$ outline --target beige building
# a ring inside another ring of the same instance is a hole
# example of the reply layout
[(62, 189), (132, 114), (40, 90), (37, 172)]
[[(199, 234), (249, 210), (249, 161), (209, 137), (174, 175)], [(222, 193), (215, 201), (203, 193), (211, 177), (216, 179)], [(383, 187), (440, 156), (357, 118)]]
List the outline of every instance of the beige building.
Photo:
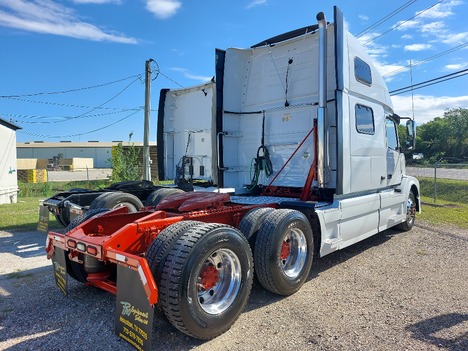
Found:
[[(60, 159), (92, 159), (93, 168), (111, 168), (112, 166), (109, 161), (112, 157), (112, 148), (118, 145), (120, 141), (106, 142), (93, 141), (85, 142), (45, 142), (38, 141), (34, 142), (17, 143), (17, 155), (18, 159), (52, 159), (57, 156)], [(150, 147), (153, 163), (156, 164), (156, 143), (150, 143)], [(142, 148), (143, 143), (139, 142), (132, 142), (137, 148)], [(124, 147), (128, 145), (128, 142), (122, 142)]]

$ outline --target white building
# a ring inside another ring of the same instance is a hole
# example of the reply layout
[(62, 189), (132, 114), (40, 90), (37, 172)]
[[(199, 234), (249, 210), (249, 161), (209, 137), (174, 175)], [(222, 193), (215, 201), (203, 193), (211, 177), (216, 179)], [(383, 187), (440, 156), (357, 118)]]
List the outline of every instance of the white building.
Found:
[(15, 203), (17, 202), (18, 187), (17, 176), (16, 137), (16, 131), (22, 128), (0, 118), (0, 204)]

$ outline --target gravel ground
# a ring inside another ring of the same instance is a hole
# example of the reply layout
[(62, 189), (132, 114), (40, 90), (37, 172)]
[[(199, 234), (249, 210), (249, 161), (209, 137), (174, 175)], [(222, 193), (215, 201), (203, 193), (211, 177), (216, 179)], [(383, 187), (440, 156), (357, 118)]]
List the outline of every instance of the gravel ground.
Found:
[[(425, 350), (468, 350), (468, 231), (456, 228), (434, 227), (419, 223), (411, 232), (401, 233), (390, 230), (341, 251), (315, 261), (309, 280), (299, 292), (289, 297), (276, 296), (257, 286), (253, 288), (246, 310), (230, 330), (216, 339), (204, 342), (187, 337), (165, 322), (154, 318), (153, 350)], [(114, 334), (114, 319), (115, 299), (112, 295), (69, 280), (70, 297), (64, 297), (55, 285), (50, 261), (46, 260), (44, 252), (45, 235), (37, 232), (3, 232), (0, 236), (0, 350), (132, 350), (133, 348)]]

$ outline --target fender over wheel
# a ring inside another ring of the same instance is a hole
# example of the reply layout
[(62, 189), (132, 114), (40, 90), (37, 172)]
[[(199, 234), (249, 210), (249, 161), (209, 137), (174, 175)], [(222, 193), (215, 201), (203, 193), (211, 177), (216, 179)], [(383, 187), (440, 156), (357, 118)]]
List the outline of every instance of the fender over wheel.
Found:
[(304, 214), (296, 210), (284, 209), (278, 209), (268, 214), (260, 228), (257, 236), (254, 254), (254, 259), (257, 277), (264, 288), (274, 293), (281, 295), (290, 295), (298, 291), (308, 277), (311, 267), (313, 259), (314, 250), (312, 230), (309, 222)]
[(218, 224), (207, 224), (203, 223), (192, 227), (179, 238), (167, 257), (161, 277), (159, 293), (161, 305), (168, 320), (178, 329), (186, 334), (199, 339), (211, 339), (227, 331), (237, 319), (244, 308), (251, 290), (253, 277), (253, 259), (247, 240), (237, 229), (226, 225)]
[(145, 201), (145, 206), (156, 206), (166, 197), (170, 195), (182, 193), (184, 193), (184, 191), (180, 189), (176, 188), (160, 188), (156, 190), (152, 191)]

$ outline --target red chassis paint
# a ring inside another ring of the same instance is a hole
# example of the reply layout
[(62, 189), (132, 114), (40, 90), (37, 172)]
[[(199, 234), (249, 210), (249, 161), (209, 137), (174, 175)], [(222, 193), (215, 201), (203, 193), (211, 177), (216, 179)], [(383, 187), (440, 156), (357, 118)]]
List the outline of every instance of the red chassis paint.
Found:
[[(145, 253), (152, 242), (162, 230), (174, 223), (184, 220), (196, 220), (201, 222), (226, 224), (237, 227), (242, 217), (250, 210), (259, 205), (240, 205), (231, 203), (229, 194), (209, 193), (186, 193), (168, 196), (156, 207), (147, 207), (136, 213), (127, 213), (129, 209), (122, 207), (108, 212), (100, 216), (91, 218), (64, 234), (48, 232), (47, 258), (51, 258), (55, 247), (63, 249), (70, 260), (81, 264), (85, 262), (81, 258), (85, 255), (92, 257), (101, 262), (106, 269), (102, 272), (88, 273), (87, 278), (87, 284), (115, 294), (117, 290), (115, 279), (111, 279), (111, 267), (118, 265), (124, 265), (133, 270), (138, 271), (149, 302), (152, 306), (157, 303), (157, 287), (145, 257)], [(207, 271), (207, 285), (212, 285), (216, 278)], [(267, 205), (272, 208), (277, 205)]]

